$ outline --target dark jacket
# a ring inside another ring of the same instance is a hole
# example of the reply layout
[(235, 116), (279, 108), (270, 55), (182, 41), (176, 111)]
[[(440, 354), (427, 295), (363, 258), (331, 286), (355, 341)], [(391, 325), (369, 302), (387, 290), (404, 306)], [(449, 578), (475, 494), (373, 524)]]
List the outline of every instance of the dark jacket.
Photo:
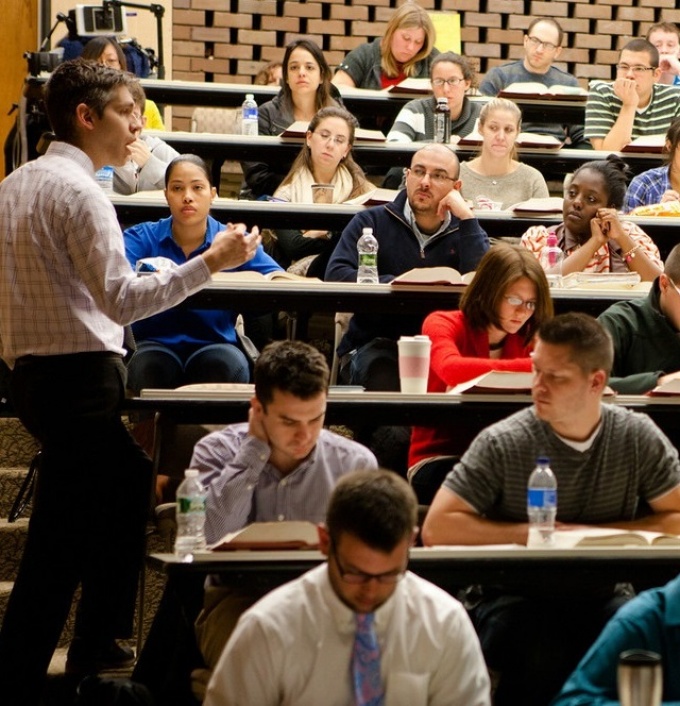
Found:
[(622, 301), (612, 305), (597, 318), (612, 336), (614, 347), (614, 363), (609, 384), (615, 391), (625, 394), (642, 394), (655, 387), (660, 376), (680, 370), (680, 333), (673, 328), (669, 320), (661, 312), (659, 306), (660, 290), (657, 277), (648, 296), (642, 300)]
[[(372, 227), (374, 235), (378, 241), (378, 273), (381, 282), (388, 282), (414, 267), (450, 266), (464, 273), (475, 270), (479, 261), (489, 247), (489, 238), (476, 219), (460, 220), (453, 216), (448, 228), (433, 239), (422, 250), (416, 235), (403, 214), (407, 196), (406, 190), (402, 190), (392, 203), (370, 208), (356, 215), (344, 230), (328, 264), (325, 281), (336, 281), (356, 282), (358, 265), (357, 243), (364, 227)], [(379, 336), (396, 340), (402, 335), (412, 335), (420, 333), (422, 322), (426, 313), (416, 316), (406, 316), (396, 313), (392, 315), (378, 317), (358, 313), (352, 318), (348, 332), (337, 349), (341, 356)]]

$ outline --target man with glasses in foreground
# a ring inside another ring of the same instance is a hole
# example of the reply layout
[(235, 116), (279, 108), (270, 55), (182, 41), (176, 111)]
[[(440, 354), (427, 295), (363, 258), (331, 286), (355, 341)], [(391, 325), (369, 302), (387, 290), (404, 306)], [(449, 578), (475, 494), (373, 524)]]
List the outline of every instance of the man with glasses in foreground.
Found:
[[(579, 84), (575, 76), (552, 65), (562, 53), (564, 32), (560, 24), (553, 18), (537, 18), (530, 23), (524, 36), (524, 58), (490, 69), (479, 87), (479, 93), (488, 96), (496, 96), (514, 84), (538, 83), (548, 88), (555, 86), (578, 88)], [(553, 136), (563, 142), (567, 141), (566, 146), (579, 148), (589, 146), (583, 135), (583, 125), (576, 125), (556, 123), (535, 123), (523, 122), (522, 131), (530, 133)]]
[(222, 654), (208, 688), (204, 706), (258, 706), (338, 704), (407, 704), (411, 706), (488, 705), (490, 700), (488, 676), (476, 635), (462, 606), (446, 592), (407, 571), (408, 555), (417, 531), (417, 500), (405, 481), (389, 471), (356, 472), (343, 477), (336, 486), (329, 503), (325, 526), (319, 526), (320, 549), (329, 561), (269, 594), (243, 615)]
[[(547, 456), (557, 480), (557, 523), (560, 530), (597, 526), (680, 534), (680, 464), (677, 451), (649, 417), (614, 404), (601, 404), (614, 354), (610, 336), (596, 320), (584, 313), (567, 313), (541, 324), (533, 355), (532, 405), (483, 430), (446, 478), (431, 505), (423, 527), (423, 542), (428, 545), (528, 543), (527, 482), (539, 456)], [(563, 587), (559, 578), (533, 586), (529, 580), (522, 590), (486, 586), (467, 591), (467, 603), (496, 686), (494, 706), (544, 706), (555, 695), (610, 616), (631, 594), (631, 587), (584, 580), (579, 587)]]
[(665, 263), (663, 274), (656, 278), (646, 299), (617, 302), (597, 317), (601, 323), (609, 332), (614, 342), (614, 361), (609, 385), (616, 391), (625, 394), (644, 394), (655, 387), (680, 377), (680, 255), (680, 245), (676, 245), (671, 251)]
[(673, 120), (680, 116), (680, 87), (656, 83), (661, 75), (658, 49), (645, 39), (633, 39), (622, 48), (619, 62), (616, 66), (616, 78), (613, 82), (591, 81), (586, 110), (585, 135), (590, 141), (594, 149), (618, 151), (633, 140), (640, 137), (664, 134)]

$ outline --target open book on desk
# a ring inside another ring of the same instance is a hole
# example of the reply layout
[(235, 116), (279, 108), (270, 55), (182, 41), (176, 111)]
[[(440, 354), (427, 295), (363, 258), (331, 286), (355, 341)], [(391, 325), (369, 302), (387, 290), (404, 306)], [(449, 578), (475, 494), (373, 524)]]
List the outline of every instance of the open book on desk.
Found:
[(498, 94), (499, 97), (508, 98), (541, 99), (587, 101), (588, 92), (582, 88), (577, 86), (569, 86), (557, 84), (546, 86), (539, 82), (517, 82), (509, 85)]
[(555, 548), (593, 547), (657, 546), (662, 545), (680, 547), (680, 536), (650, 531), (638, 530), (628, 530), (612, 528), (594, 528), (578, 529), (555, 532)]
[(379, 187), (378, 188), (349, 200), (345, 201), (346, 204), (354, 204), (368, 206), (382, 205), (383, 204), (392, 202), (399, 192), (397, 189), (390, 189)]
[(415, 78), (411, 77), (405, 79), (396, 85), (390, 86), (387, 90), (388, 93), (396, 95), (418, 95), (425, 96), (433, 94), (430, 78)]
[(633, 290), (649, 291), (652, 282), (646, 281), (641, 281), (640, 276), (637, 272), (610, 272), (604, 273), (582, 272), (573, 272), (563, 277), (562, 282), (562, 287), (567, 289), (572, 288), (592, 289)]
[[(300, 140), (304, 139), (309, 128), (309, 121), (300, 120), (293, 123), (280, 133), (279, 137), (285, 140)], [(386, 142), (386, 136), (379, 130), (371, 130), (357, 127), (355, 130), (355, 142)]]
[(563, 197), (544, 197), (542, 198), (532, 198), (515, 204), (509, 209), (515, 217), (524, 217), (528, 218), (557, 215), (561, 215), (563, 211)]
[(262, 282), (266, 281), (289, 282), (305, 282), (320, 283), (321, 279), (314, 277), (308, 277), (285, 271), (275, 271), (265, 274), (254, 271), (244, 270), (231, 272), (217, 272), (212, 275), (212, 282), (216, 284), (236, 284), (242, 282)]
[[(552, 150), (559, 150), (564, 144), (555, 137), (550, 135), (544, 135), (525, 132), (519, 133), (515, 141), (518, 147), (543, 149)], [(481, 146), (483, 139), (480, 133), (476, 132), (472, 132), (465, 136), (458, 139), (456, 144), (459, 146)]]
[(319, 544), (317, 527), (310, 521), (281, 521), (279, 522), (255, 522), (238, 531), (229, 533), (213, 544), (208, 547), (214, 551), (236, 550), (317, 549)]
[(533, 374), (529, 372), (491, 371), (470, 380), (455, 386), (448, 391), (453, 394), (530, 394), (532, 386)]
[(398, 286), (409, 285), (425, 285), (464, 286), (470, 283), (474, 276), (474, 272), (470, 272), (463, 275), (455, 269), (447, 266), (430, 267), (416, 268), (409, 270), (394, 278), (390, 284)]
[(621, 148), (621, 153), (662, 153), (664, 147), (666, 142), (666, 138), (665, 133), (653, 135), (642, 136), (635, 139)]
[(650, 396), (671, 396), (675, 397), (680, 396), (680, 379), (674, 379), (654, 388), (646, 394)]

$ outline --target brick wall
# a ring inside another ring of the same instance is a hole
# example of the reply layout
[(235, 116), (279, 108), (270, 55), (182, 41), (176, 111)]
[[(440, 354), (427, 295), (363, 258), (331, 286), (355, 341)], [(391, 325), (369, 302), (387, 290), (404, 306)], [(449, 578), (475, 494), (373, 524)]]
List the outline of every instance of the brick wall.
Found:
[[(382, 34), (395, 7), (402, 3), (395, 0), (173, 0), (173, 78), (180, 80), (250, 83), (260, 67), (270, 61), (281, 60), (285, 44), (301, 35), (313, 39), (321, 46), (330, 65), (335, 67), (351, 49)], [(477, 60), (480, 77), (493, 66), (521, 57), (523, 32), (534, 16), (556, 17), (566, 31), (566, 41), (557, 65), (577, 76), (585, 88), (592, 78), (612, 79), (611, 68), (618, 58), (618, 50), (631, 38), (643, 36), (650, 24), (663, 20), (680, 23), (680, 9), (676, 9), (676, 0), (493, 0), (419, 0), (426, 9), (441, 11), (458, 11), (461, 16), (463, 54)], [(174, 107), (174, 129), (188, 130), (191, 108)]]

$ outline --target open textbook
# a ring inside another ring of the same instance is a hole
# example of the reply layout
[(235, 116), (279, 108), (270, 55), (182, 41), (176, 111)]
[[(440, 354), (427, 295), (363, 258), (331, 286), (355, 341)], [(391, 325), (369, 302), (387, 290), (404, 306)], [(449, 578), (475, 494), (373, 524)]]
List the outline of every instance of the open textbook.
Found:
[(399, 192), (399, 190), (379, 187), (378, 188), (349, 200), (345, 201), (346, 204), (354, 204), (368, 206), (382, 205), (383, 204), (392, 202)]
[(539, 82), (517, 82), (509, 85), (499, 93), (499, 97), (504, 97), (533, 98), (540, 99), (547, 98), (561, 100), (587, 100), (588, 92), (584, 89), (577, 86), (570, 86), (555, 84), (550, 86), (546, 86)]
[(621, 152), (626, 153), (662, 153), (666, 140), (665, 133), (662, 134), (650, 135), (638, 137), (622, 147)]
[(648, 392), (648, 395), (653, 396), (680, 396), (680, 379), (674, 379), (654, 388)]
[(399, 83), (388, 88), (387, 92), (391, 94), (425, 95), (429, 95), (432, 94), (432, 88), (430, 78), (417, 78), (411, 77), (405, 79)]
[[(564, 143), (552, 135), (544, 135), (526, 132), (520, 132), (515, 140), (518, 147), (554, 150), (559, 150)], [(482, 135), (477, 132), (472, 132), (464, 137), (460, 137), (456, 144), (460, 146), (480, 146), (483, 141)]]
[[(285, 139), (301, 140), (305, 137), (309, 127), (309, 121), (300, 120), (294, 122), (278, 136)], [(355, 142), (386, 142), (386, 136), (379, 130), (371, 130), (357, 127), (355, 130)]]
[(469, 284), (474, 276), (474, 272), (470, 272), (463, 275), (455, 269), (447, 266), (436, 266), (432, 267), (415, 268), (407, 271), (396, 277), (391, 283), (393, 285), (438, 285), (463, 286)]
[(589, 547), (598, 547), (651, 546), (663, 545), (680, 547), (680, 536), (650, 531), (638, 530), (628, 530), (612, 528), (602, 528), (595, 527), (589, 528), (560, 531), (555, 531), (555, 547), (560, 548)]
[(514, 204), (510, 209), (514, 216), (519, 217), (536, 217), (556, 215), (561, 215), (563, 211), (563, 197), (536, 197)]
[(319, 543), (317, 526), (310, 521), (281, 521), (279, 522), (259, 522), (253, 523), (238, 531), (229, 533), (213, 544), (209, 546), (209, 550), (247, 550), (298, 549), (317, 549)]
[(527, 372), (491, 371), (449, 389), (452, 394), (530, 394), (532, 386), (533, 373)]
[(218, 284), (235, 284), (241, 282), (286, 281), (303, 282), (321, 282), (320, 278), (312, 277), (308, 277), (281, 270), (263, 274), (255, 271), (243, 270), (244, 271), (222, 272), (217, 272), (212, 275), (212, 282)]

